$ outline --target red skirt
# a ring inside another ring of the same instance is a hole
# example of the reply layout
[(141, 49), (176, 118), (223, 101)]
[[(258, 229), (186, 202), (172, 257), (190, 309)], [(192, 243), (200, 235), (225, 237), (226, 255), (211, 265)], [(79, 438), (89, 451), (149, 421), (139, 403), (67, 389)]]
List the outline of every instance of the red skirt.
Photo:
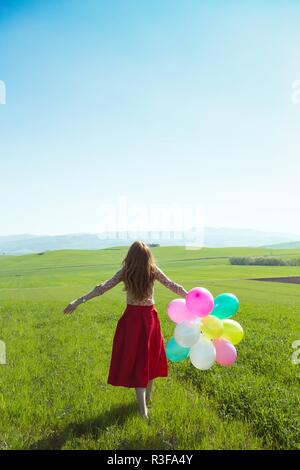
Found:
[(128, 304), (121, 318), (119, 319), (114, 337), (110, 367), (108, 379), (108, 383), (115, 386), (134, 387), (147, 387), (148, 382), (157, 377), (166, 377), (168, 374), (168, 367), (163, 338), (160, 326), (158, 315), (154, 305), (148, 306), (140, 306)]

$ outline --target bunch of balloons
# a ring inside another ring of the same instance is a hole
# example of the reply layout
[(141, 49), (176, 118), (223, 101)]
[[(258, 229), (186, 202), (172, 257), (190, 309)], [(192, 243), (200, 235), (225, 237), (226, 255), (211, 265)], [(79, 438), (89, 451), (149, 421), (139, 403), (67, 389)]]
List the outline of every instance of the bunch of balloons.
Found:
[(230, 293), (224, 293), (219, 295), (214, 299), (212, 294), (206, 288), (196, 287), (189, 291), (186, 299), (179, 298), (170, 302), (168, 306), (168, 314), (171, 320), (176, 323), (173, 337), (168, 342), (166, 346), (166, 352), (168, 359), (174, 362), (178, 362), (189, 357), (192, 363), (197, 369), (206, 370), (212, 367), (215, 362), (222, 366), (230, 366), (236, 361), (237, 353), (235, 346), (243, 339), (244, 334), (242, 326), (237, 322), (229, 318), (238, 311), (239, 305), (239, 301), (237, 297)]

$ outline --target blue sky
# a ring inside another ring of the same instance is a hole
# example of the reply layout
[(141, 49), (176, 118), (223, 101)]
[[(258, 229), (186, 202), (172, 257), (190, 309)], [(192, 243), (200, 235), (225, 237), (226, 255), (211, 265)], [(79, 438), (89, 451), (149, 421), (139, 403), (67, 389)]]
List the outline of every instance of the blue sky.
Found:
[(195, 204), (203, 208), (204, 218), (199, 223), (208, 226), (245, 227), (266, 230), (300, 233), (300, 184), (300, 106), (291, 103), (292, 82), (300, 78), (300, 5), (298, 1), (168, 0), (115, 0), (110, 2), (99, 0), (0, 0), (0, 80), (6, 81), (7, 105), (0, 105), (0, 149), (1, 161), (0, 184), (0, 235), (19, 233), (53, 234), (98, 231), (97, 209), (104, 203), (115, 204), (120, 197), (126, 197), (131, 204), (138, 200), (141, 204), (162, 203)]

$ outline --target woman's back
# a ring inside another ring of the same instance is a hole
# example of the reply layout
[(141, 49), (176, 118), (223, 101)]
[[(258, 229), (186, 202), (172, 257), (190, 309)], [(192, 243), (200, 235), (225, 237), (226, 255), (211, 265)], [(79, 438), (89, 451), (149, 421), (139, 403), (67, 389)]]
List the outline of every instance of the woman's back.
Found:
[[(185, 297), (187, 295), (187, 291), (180, 285), (174, 282), (165, 275), (161, 269), (155, 266), (154, 271), (154, 280), (158, 281), (173, 292), (179, 296)], [(154, 296), (154, 282), (147, 296), (141, 300), (136, 298), (130, 291), (126, 290), (127, 298), (127, 304), (130, 305), (142, 305), (140, 306), (154, 305), (155, 301)], [(108, 290), (112, 288), (120, 282), (124, 281), (124, 266), (111, 278), (103, 283), (96, 286), (99, 295), (101, 295)]]

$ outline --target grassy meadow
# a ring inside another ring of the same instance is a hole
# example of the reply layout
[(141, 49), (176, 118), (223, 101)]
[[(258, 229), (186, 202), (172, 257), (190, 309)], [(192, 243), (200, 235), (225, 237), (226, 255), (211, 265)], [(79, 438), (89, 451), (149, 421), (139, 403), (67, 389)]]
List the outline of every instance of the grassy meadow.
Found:
[[(291, 363), (293, 341), (300, 339), (300, 285), (252, 281), (251, 278), (300, 275), (300, 268), (291, 266), (233, 266), (228, 262), (231, 256), (277, 256), (283, 258), (300, 257), (300, 249), (280, 250), (239, 248), (189, 250), (179, 247), (153, 249), (158, 264), (173, 280), (182, 284), (187, 290), (196, 286), (206, 287), (215, 295), (225, 292), (235, 293), (241, 301), (241, 308), (235, 319), (244, 326), (245, 339), (238, 347), (238, 361), (233, 367), (225, 368), (216, 365), (208, 371), (203, 372), (195, 369), (188, 360), (181, 363), (169, 364), (169, 377), (155, 382), (149, 422), (144, 421), (138, 416), (133, 389), (116, 388), (106, 384), (113, 336), (117, 321), (125, 306), (125, 297), (121, 285), (80, 307), (70, 316), (63, 316), (62, 311), (67, 304), (116, 272), (127, 248), (120, 248), (92, 251), (53, 251), (42, 255), (0, 256), (0, 339), (6, 343), (8, 364), (0, 366), (0, 449), (300, 449), (299, 389), (300, 367)], [(157, 283), (155, 287), (155, 297), (165, 341), (171, 336), (174, 326), (166, 314), (167, 303), (176, 296)]]

